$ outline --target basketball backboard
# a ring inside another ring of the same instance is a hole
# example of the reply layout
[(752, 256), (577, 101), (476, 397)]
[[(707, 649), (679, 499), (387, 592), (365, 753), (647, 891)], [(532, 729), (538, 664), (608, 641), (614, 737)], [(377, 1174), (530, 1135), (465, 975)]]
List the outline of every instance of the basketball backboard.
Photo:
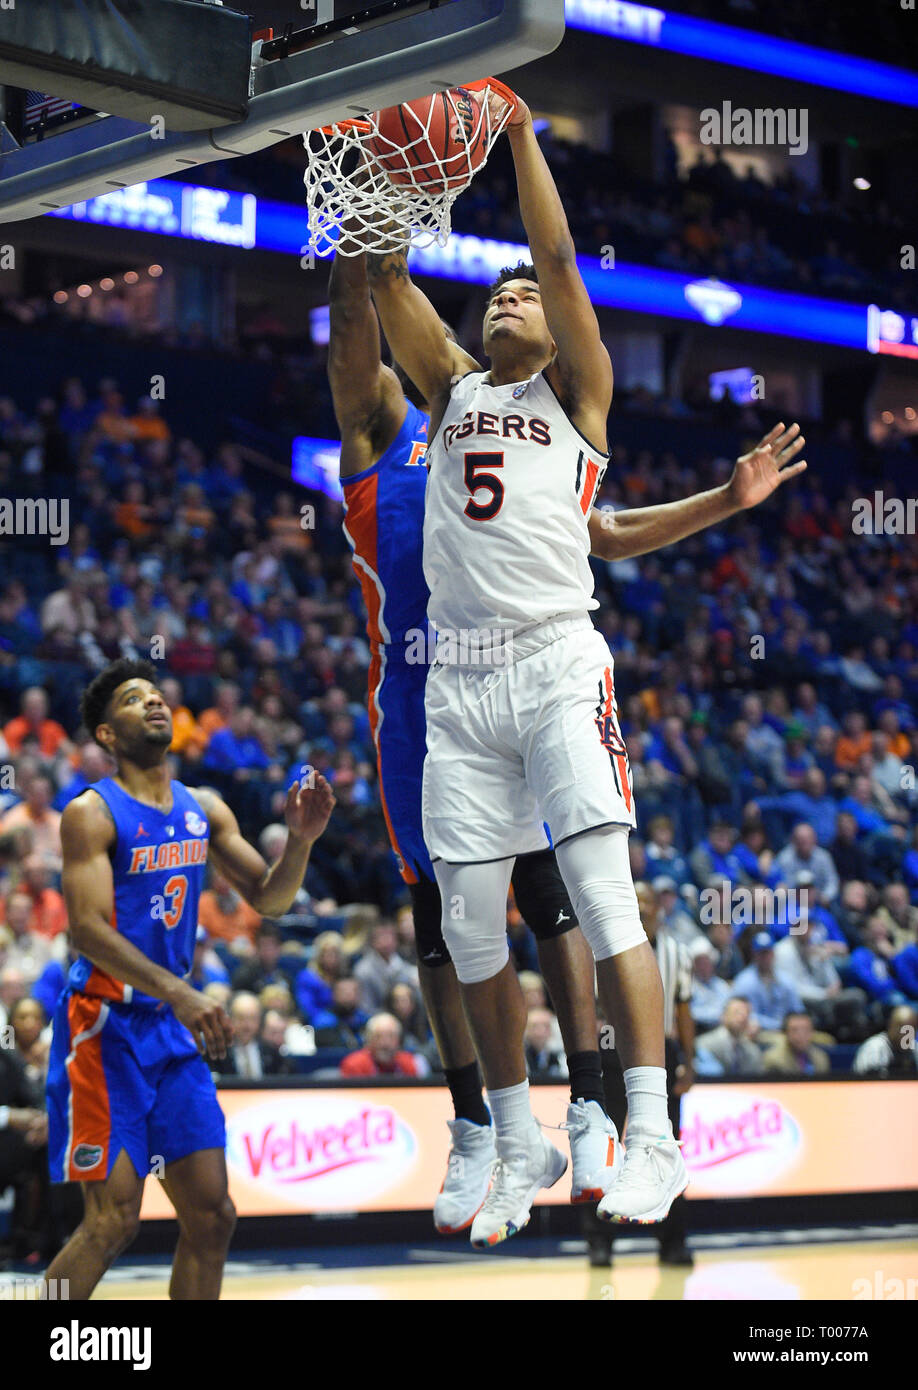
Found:
[[(392, 0), (344, 15), (318, 22), (329, 11), (326, 0), (316, 0), (307, 8), (314, 22), (276, 37), (259, 38), (252, 44), (247, 111), (244, 119), (203, 129), (170, 129), (152, 105), (146, 123), (107, 114), (20, 148), (0, 126), (0, 223), (37, 216), (116, 189), (187, 170), (210, 161), (249, 154), (288, 137), (349, 116), (414, 99), (498, 73), (506, 73), (554, 50), (564, 34), (564, 0)], [(0, 84), (12, 81), (5, 73), (0, 41)], [(67, 91), (51, 91), (53, 96), (68, 97)]]

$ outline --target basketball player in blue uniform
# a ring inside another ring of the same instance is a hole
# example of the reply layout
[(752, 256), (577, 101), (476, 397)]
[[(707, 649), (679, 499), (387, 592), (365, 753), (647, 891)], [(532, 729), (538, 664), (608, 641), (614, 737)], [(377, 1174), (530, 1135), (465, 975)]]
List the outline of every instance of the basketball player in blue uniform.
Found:
[[(421, 782), (426, 749), (424, 694), (429, 665), (416, 657), (429, 646), (408, 636), (427, 632), (428, 589), (421, 564), (429, 407), (397, 364), (392, 370), (381, 361), (379, 324), (369, 293), (366, 256), (337, 257), (329, 283), (330, 313), (329, 376), (342, 440), (341, 475), (347, 513), (345, 528), (364, 596), (371, 649), (368, 703), (378, 761), (381, 799), (393, 849), (412, 898), (422, 992), (453, 1100), (452, 1144), (446, 1179), (434, 1207), (435, 1224), (443, 1234), (467, 1228), (484, 1198), (495, 1153), (490, 1117), (481, 1095), (481, 1078), (454, 968), (442, 934), (440, 894), (421, 829)], [(579, 928), (552, 851), (519, 855), (511, 878), (517, 905), (537, 939), (541, 969), (558, 1015), (570, 1073), (571, 1103), (567, 1117), (573, 1159), (572, 1202), (589, 1202), (608, 1188), (615, 1170), (616, 1133), (605, 1115), (593, 1001), (593, 961)], [(589, 521), (593, 554), (611, 562), (662, 548), (760, 502), (783, 480), (772, 460), (758, 451), (739, 460), (729, 485), (679, 502), (620, 513), (592, 511)]]
[(55, 1012), (47, 1088), (51, 1180), (81, 1182), (85, 1201), (84, 1220), (48, 1269), (47, 1279), (68, 1279), (71, 1299), (88, 1299), (102, 1275), (136, 1234), (145, 1178), (153, 1171), (176, 1208), (180, 1230), (169, 1289), (172, 1299), (217, 1299), (235, 1214), (227, 1189), (224, 1120), (203, 1054), (224, 1057), (233, 1026), (222, 1008), (188, 984), (207, 862), (211, 859), (257, 912), (277, 917), (288, 909), (304, 877), (312, 845), (325, 829), (335, 798), (321, 776), (312, 788), (292, 786), (284, 809), (289, 836), (283, 854), (271, 869), (241, 835), (234, 815), (214, 791), (169, 780), (167, 762), (173, 722), (148, 661), (119, 660), (98, 675), (83, 694), (82, 718), (98, 744), (113, 756), (117, 770), (70, 803), (62, 817), (63, 881), (73, 948), (79, 953)]

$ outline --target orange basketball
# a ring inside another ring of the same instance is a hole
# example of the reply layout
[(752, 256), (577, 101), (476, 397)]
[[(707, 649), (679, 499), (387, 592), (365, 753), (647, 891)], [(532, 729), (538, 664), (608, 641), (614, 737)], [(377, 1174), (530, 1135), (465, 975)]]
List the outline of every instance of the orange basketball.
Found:
[(487, 153), (486, 133), (487, 121), (481, 117), (481, 96), (462, 87), (380, 111), (377, 120), (379, 134), (366, 142), (366, 146), (384, 168), (391, 182), (402, 185), (416, 184), (435, 194), (462, 187), (467, 180), (470, 167), (474, 171), (483, 163)]

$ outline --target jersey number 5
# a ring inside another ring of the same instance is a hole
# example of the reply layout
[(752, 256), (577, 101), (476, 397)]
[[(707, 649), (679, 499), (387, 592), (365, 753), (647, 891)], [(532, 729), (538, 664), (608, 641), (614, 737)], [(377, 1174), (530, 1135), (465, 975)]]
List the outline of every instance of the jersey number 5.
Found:
[[(477, 521), (487, 521), (496, 517), (500, 510), (504, 499), (504, 483), (496, 473), (483, 470), (504, 468), (504, 457), (502, 452), (469, 452), (464, 455), (464, 482), (471, 496), (465, 507), (464, 514)], [(486, 489), (491, 495), (487, 502), (476, 502), (475, 493)]]

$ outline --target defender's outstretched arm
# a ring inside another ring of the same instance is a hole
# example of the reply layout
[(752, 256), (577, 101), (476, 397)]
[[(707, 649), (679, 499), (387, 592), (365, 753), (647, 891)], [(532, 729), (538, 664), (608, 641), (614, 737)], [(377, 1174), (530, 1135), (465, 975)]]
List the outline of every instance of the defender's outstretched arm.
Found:
[(373, 296), (386, 337), (398, 362), (434, 410), (448, 398), (453, 376), (481, 370), (479, 363), (445, 335), (441, 319), (431, 302), (412, 280), (408, 269), (406, 248), (385, 253), (367, 253), (367, 272)]
[(346, 477), (371, 466), (394, 439), (405, 417), (406, 405), (397, 377), (382, 361), (378, 317), (371, 298), (364, 256), (335, 256), (329, 280), (330, 335), (327, 367), (335, 413), (342, 439), (341, 476)]

